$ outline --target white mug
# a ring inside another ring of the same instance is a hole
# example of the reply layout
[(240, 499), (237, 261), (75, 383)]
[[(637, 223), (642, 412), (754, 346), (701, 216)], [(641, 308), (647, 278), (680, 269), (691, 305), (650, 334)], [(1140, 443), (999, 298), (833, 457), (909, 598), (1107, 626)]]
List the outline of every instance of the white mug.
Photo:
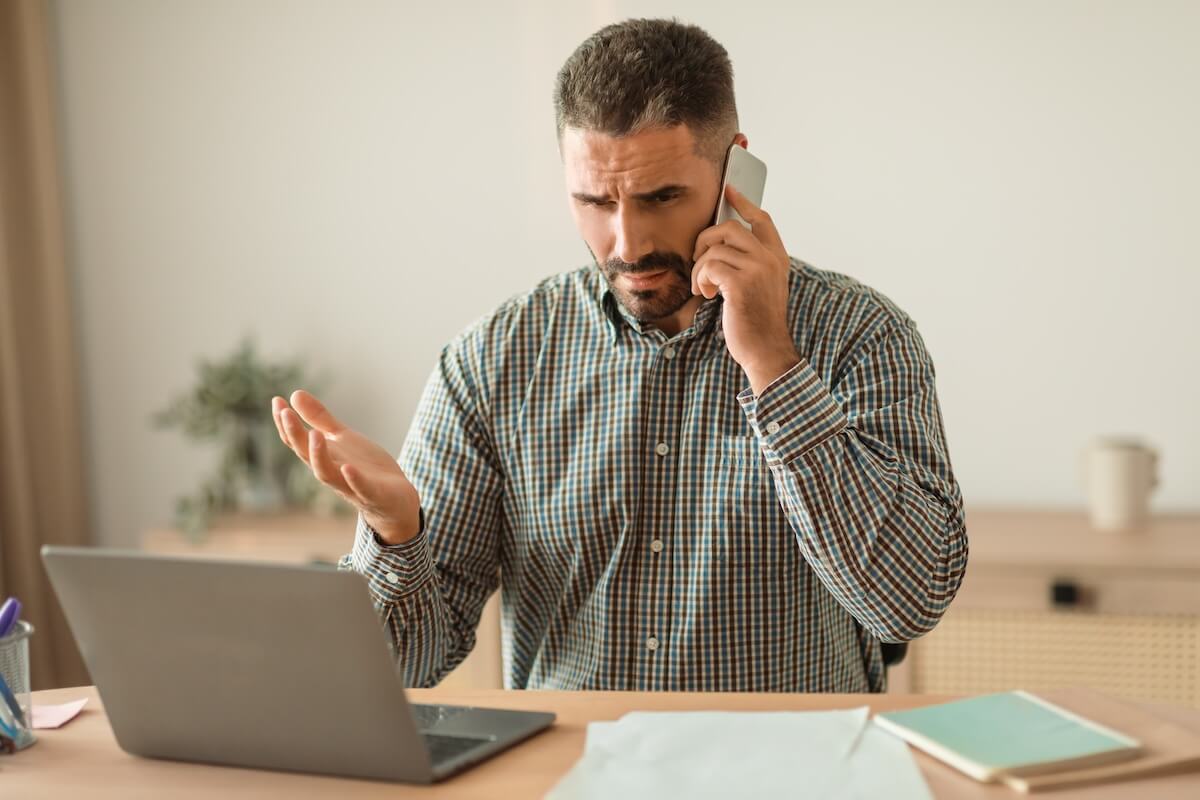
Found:
[(1099, 437), (1091, 442), (1083, 452), (1083, 484), (1088, 497), (1090, 519), (1095, 528), (1108, 531), (1131, 530), (1142, 526), (1148, 515), (1150, 494), (1158, 484), (1158, 452), (1134, 437)]

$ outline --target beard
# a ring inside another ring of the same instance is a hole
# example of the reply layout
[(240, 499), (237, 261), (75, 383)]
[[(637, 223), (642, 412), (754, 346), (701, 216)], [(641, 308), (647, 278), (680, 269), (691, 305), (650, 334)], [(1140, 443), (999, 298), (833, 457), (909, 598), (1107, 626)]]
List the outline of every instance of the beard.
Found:
[[(693, 262), (676, 253), (656, 251), (645, 256), (633, 264), (617, 259), (610, 259), (603, 263), (596, 261), (616, 299), (635, 318), (641, 322), (651, 322), (671, 316), (681, 309), (693, 296), (691, 289), (691, 274)], [(636, 275), (657, 272), (665, 269), (666, 273), (661, 284), (653, 288), (641, 290), (626, 288), (616, 281), (620, 275)]]

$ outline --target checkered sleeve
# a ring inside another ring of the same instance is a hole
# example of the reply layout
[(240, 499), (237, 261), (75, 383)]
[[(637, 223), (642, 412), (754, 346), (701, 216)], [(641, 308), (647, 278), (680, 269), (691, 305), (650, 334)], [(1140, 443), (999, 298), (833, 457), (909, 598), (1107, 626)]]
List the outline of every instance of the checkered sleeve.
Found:
[(737, 395), (773, 475), (778, 499), (792, 526), (804, 556), (820, 580), (857, 621), (882, 641), (909, 641), (933, 629), (955, 594), (967, 565), (967, 542), (961, 494), (951, 469), (935, 387), (934, 366), (914, 325), (909, 321), (892, 323), (860, 348), (851, 365), (831, 390), (804, 360), (767, 387), (756, 399), (748, 390)]
[(401, 545), (385, 545), (360, 517), (353, 550), (340, 564), (365, 575), (375, 607), (390, 636), (399, 671), (407, 687), (434, 686), (472, 651), (483, 606), (499, 584), (497, 545), (500, 533), (503, 480), (481, 405), (480, 384), (475, 371), (481, 360), (476, 341), (465, 334), (444, 349), (425, 389), (398, 461), (421, 498), (424, 529), (417, 537)]

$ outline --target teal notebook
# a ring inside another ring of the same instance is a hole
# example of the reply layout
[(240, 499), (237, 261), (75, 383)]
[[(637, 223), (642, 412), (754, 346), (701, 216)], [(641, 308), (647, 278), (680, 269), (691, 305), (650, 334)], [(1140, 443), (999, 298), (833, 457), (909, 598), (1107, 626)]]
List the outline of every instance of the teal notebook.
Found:
[(981, 696), (903, 711), (878, 713), (875, 718), (877, 724), (917, 747), (981, 781), (991, 781), (1002, 775), (1025, 776), (1095, 765), (1136, 757), (1143, 751), (1140, 742), (1026, 692), (1015, 691)]

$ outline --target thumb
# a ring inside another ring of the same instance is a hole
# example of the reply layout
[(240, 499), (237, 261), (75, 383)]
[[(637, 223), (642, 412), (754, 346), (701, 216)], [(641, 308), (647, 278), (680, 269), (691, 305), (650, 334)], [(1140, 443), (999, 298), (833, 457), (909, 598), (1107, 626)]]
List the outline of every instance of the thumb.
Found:
[(290, 400), (292, 406), (304, 421), (312, 427), (326, 434), (336, 434), (344, 430), (345, 426), (336, 419), (321, 402), (304, 390), (297, 390), (292, 393)]
[(384, 493), (376, 482), (371, 480), (359, 469), (347, 463), (341, 466), (340, 471), (347, 484), (364, 506), (377, 507), (381, 505)]

